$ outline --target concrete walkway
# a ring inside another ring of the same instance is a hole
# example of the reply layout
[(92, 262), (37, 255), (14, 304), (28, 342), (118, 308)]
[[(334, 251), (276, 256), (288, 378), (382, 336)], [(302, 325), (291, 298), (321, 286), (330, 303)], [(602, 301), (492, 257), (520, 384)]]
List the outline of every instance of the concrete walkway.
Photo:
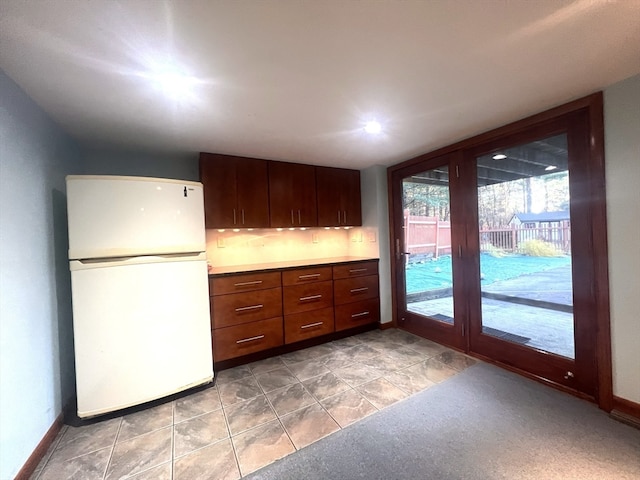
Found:
[[(482, 312), (483, 326), (498, 330), (488, 333), (502, 337), (502, 332), (524, 338), (514, 338), (518, 343), (574, 359), (574, 341), (572, 304), (571, 267), (565, 266), (537, 273), (524, 275), (513, 279), (496, 282), (483, 287)], [(408, 310), (426, 316), (442, 315), (442, 319), (453, 318), (453, 298), (448, 296), (442, 298), (413, 302), (408, 305)], [(508, 334), (504, 339), (509, 340)]]
[(572, 287), (571, 265), (567, 265), (531, 274), (526, 274), (512, 279), (494, 282), (482, 287), (483, 292), (495, 293), (512, 297), (521, 298), (568, 306), (573, 306)]

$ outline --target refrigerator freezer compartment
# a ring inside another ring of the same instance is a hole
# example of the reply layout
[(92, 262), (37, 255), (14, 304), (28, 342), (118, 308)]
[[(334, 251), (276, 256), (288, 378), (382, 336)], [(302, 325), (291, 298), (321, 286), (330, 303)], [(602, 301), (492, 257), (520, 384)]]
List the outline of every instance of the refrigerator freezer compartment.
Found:
[(136, 177), (100, 176), (67, 176), (67, 194), (69, 237), (69, 259), (116, 257), (206, 251), (202, 184), (196, 182)]

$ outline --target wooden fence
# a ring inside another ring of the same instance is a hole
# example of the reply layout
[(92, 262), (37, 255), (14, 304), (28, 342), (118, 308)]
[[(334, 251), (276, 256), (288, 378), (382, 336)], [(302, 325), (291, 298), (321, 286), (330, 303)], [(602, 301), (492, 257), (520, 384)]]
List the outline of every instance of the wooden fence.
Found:
[[(541, 240), (552, 245), (558, 250), (565, 253), (569, 253), (571, 248), (570, 227), (566, 221), (558, 226), (528, 227), (521, 225), (495, 229), (480, 230), (480, 241), (481, 251), (487, 251), (493, 249), (498, 249), (509, 252), (517, 252), (519, 247), (525, 242), (531, 240)], [(427, 258), (437, 258), (441, 255), (451, 254), (451, 227), (449, 221), (442, 221), (435, 217), (409, 215), (406, 211), (404, 217), (404, 229), (406, 251), (410, 254), (411, 261)]]
[(442, 221), (437, 217), (416, 216), (405, 213), (404, 223), (405, 227), (405, 240), (404, 244), (413, 258), (430, 257), (438, 258), (438, 256), (451, 253), (451, 229), (450, 222), (446, 221)]

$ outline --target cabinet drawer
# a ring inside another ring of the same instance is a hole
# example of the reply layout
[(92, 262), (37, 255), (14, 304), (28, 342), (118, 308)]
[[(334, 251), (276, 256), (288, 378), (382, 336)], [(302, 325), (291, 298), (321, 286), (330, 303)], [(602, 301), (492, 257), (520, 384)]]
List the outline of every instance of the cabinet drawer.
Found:
[(321, 281), (325, 281), (332, 280), (332, 266), (327, 266), (325, 267), (313, 267), (293, 270), (289, 270), (282, 272), (282, 282), (283, 286), (295, 285)]
[(221, 295), (272, 288), (281, 286), (281, 276), (280, 272), (260, 272), (258, 273), (252, 273), (211, 278), (209, 279), (210, 285), (210, 295)]
[(287, 315), (329, 307), (333, 305), (333, 281), (325, 281), (299, 285), (284, 287), (283, 292), (284, 314)]
[(221, 328), (270, 318), (282, 315), (282, 288), (273, 288), (266, 290), (261, 290), (249, 293), (242, 293), (210, 297), (213, 322), (213, 328)]
[(360, 276), (377, 275), (378, 273), (378, 261), (367, 261), (363, 262), (337, 265), (333, 266), (333, 280)]
[(286, 344), (297, 342), (306, 339), (334, 332), (334, 311), (332, 307), (324, 308), (324, 309), (284, 316), (284, 339)]
[(343, 279), (334, 281), (334, 292), (335, 304), (339, 305), (378, 297), (379, 293), (378, 275), (372, 275), (370, 276)]
[(380, 314), (379, 307), (379, 300), (376, 298), (367, 300), (336, 306), (335, 311), (335, 331), (340, 331), (379, 321)]
[(218, 329), (213, 332), (214, 338), (214, 357), (215, 361), (220, 361), (242, 356), (278, 346), (283, 344), (283, 330), (282, 317), (278, 317), (240, 325)]

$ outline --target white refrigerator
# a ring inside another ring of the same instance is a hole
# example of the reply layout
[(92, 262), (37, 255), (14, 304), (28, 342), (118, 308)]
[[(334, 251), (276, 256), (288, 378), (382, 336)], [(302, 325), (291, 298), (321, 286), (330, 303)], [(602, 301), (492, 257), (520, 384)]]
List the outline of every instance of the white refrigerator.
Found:
[(94, 176), (68, 176), (66, 180), (69, 240), (69, 256), (71, 273), (78, 418), (87, 418), (151, 401), (213, 381), (213, 370), (202, 184), (196, 182), (140, 177)]

